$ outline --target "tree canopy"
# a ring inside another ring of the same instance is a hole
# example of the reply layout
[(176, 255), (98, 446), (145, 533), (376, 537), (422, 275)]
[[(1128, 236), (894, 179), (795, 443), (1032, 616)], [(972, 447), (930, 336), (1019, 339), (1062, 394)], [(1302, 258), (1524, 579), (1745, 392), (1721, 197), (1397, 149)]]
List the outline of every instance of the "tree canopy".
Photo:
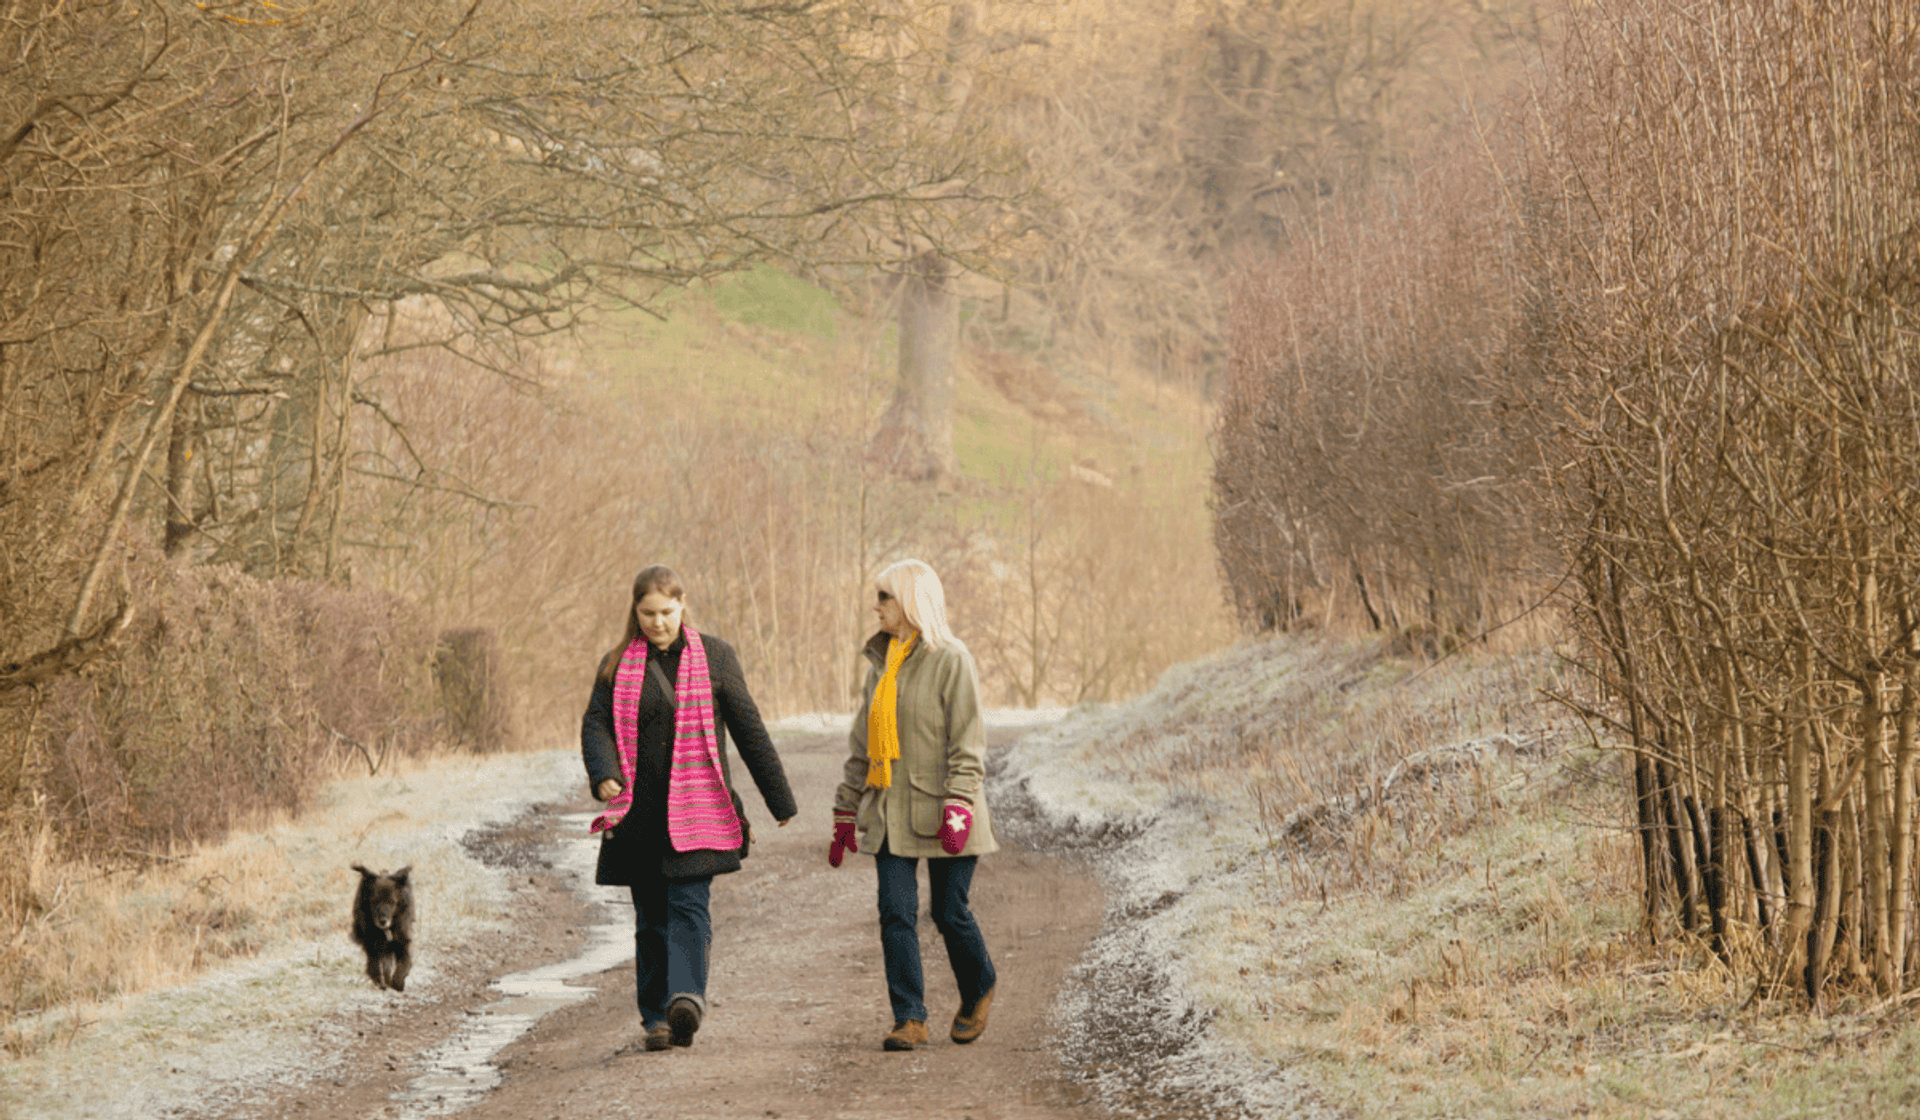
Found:
[(12, 621), (0, 652), (15, 668), (71, 662), (79, 643), (119, 612), (110, 593), (118, 545), (131, 525), (146, 526), (174, 554), (237, 562), (257, 572), (339, 572), (342, 493), (355, 410), (390, 419), (354, 363), (404, 347), (445, 346), (472, 368), (516, 377), (518, 341), (565, 328), (596, 304), (646, 303), (662, 289), (781, 254), (818, 265), (899, 256), (903, 247), (940, 245), (964, 257), (974, 215), (999, 211), (1012, 180), (964, 127), (925, 128), (947, 103), (922, 66), (918, 18), (885, 5), (479, 1), (394, 6), (367, 0), (21, 4), (0, 27), (0, 522), (0, 598)]

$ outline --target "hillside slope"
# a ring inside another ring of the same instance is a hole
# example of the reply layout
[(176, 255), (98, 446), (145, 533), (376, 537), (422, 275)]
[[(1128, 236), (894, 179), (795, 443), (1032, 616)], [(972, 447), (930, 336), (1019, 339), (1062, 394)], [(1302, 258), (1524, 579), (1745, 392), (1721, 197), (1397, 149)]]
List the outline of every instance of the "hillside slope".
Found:
[[(367, 435), (386, 459), (446, 465), (438, 490), (374, 479), (363, 490), (364, 518), (391, 528), (355, 556), (356, 574), (428, 607), (444, 627), (496, 629), (534, 723), (556, 723), (575, 702), (579, 662), (615, 641), (631, 574), (653, 561), (681, 571), (698, 618), (738, 648), (759, 701), (776, 715), (845, 709), (855, 688), (853, 653), (869, 631), (870, 580), (882, 564), (910, 555), (932, 563), (946, 585), (956, 631), (974, 652), (990, 703), (1026, 707), (1120, 697), (1144, 688), (1168, 665), (1220, 647), (1232, 638), (1211, 549), (1207, 404), (1193, 394), (1109, 368), (1020, 324), (1019, 312), (974, 307), (962, 331), (954, 430), (960, 477), (943, 486), (893, 479), (868, 459), (867, 445), (894, 392), (895, 345), (884, 307), (846, 310), (827, 292), (767, 268), (677, 296), (659, 319), (636, 311), (605, 310), (572, 336), (534, 339), (514, 355), (527, 386), (455, 368), (442, 355), (414, 354), (376, 370), (371, 389), (389, 413), (410, 419), (408, 443), (377, 429)], [(1154, 629), (1136, 624), (1142, 571), (1156, 572)]]
[[(863, 311), (846, 307), (831, 292), (766, 266), (679, 294), (665, 305), (665, 319), (633, 311), (596, 317), (569, 361), (575, 375), (588, 374), (586, 392), (642, 393), (650, 411), (752, 424), (808, 435), (828, 430), (856, 440), (869, 431), (890, 400), (896, 378), (897, 334), (884, 304)], [(962, 322), (954, 423), (955, 452), (966, 484), (985, 492), (1016, 484), (1027, 471), (1063, 477), (1074, 465), (1113, 482), (1146, 476), (1203, 511), (1211, 463), (1207, 445), (1212, 410), (1197, 393), (1147, 379), (1110, 361), (1095, 369), (1071, 347), (1053, 344), (1018, 309), (1003, 311), (974, 303)]]

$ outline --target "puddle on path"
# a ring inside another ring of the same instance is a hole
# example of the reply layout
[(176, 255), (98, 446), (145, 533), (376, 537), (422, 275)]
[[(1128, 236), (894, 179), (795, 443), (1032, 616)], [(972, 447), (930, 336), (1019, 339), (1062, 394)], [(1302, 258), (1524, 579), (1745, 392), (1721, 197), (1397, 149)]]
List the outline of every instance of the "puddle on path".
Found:
[(416, 1118), (449, 1115), (463, 1110), (500, 1084), (503, 1076), (491, 1059), (531, 1029), (543, 1015), (597, 994), (595, 988), (571, 985), (567, 982), (602, 972), (630, 959), (634, 953), (632, 906), (626, 889), (597, 887), (592, 882), (598, 845), (586, 832), (596, 813), (565, 814), (557, 818), (567, 839), (556, 845), (555, 866), (568, 874), (576, 890), (595, 903), (604, 921), (590, 928), (590, 940), (580, 955), (568, 960), (504, 976), (491, 982), (506, 998), (468, 1012), (468, 1021), (451, 1039), (420, 1057), (426, 1071), (393, 1097), (399, 1111), (383, 1111), (382, 1117)]

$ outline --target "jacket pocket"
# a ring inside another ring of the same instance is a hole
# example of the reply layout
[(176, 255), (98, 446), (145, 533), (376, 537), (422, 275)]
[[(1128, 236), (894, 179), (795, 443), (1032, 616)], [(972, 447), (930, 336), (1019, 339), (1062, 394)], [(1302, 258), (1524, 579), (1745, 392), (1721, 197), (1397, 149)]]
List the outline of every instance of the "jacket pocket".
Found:
[(937, 836), (941, 827), (944, 804), (944, 793), (929, 789), (918, 780), (910, 780), (908, 790), (908, 810), (909, 826), (915, 835), (924, 838), (931, 838)]
[(862, 790), (859, 803), (856, 808), (856, 826), (863, 851), (876, 852), (887, 831), (883, 808), (880, 803), (880, 791), (872, 788)]

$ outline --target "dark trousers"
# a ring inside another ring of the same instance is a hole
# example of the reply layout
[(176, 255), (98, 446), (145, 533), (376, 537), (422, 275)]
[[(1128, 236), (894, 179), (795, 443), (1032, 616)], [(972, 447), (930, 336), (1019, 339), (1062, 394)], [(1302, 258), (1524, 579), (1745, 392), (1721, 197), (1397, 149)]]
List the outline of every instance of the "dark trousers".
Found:
[(682, 882), (658, 878), (630, 887), (636, 911), (636, 1001), (645, 1029), (665, 1025), (667, 1007), (675, 998), (691, 998), (704, 1015), (711, 932), (709, 905), (711, 876)]
[[(890, 1001), (895, 1022), (927, 1021), (923, 974), (917, 932), (917, 859), (893, 856), (884, 845), (876, 857), (881, 938)], [(942, 937), (963, 1006), (968, 1006), (994, 987), (996, 975), (978, 924), (969, 907), (969, 891), (978, 857), (928, 858), (931, 919)]]

